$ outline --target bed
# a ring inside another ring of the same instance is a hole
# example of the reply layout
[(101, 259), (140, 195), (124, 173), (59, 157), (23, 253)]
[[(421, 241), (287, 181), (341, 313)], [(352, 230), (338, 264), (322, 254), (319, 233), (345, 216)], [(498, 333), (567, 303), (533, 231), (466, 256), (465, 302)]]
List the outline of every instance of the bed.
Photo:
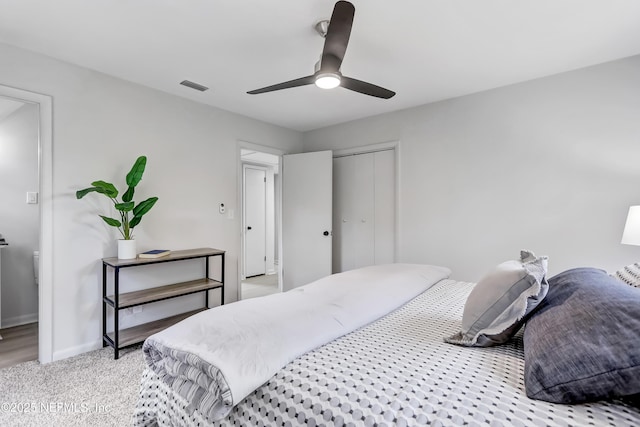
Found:
[[(179, 426), (324, 426), (484, 425), (501, 426), (640, 426), (640, 409), (635, 400), (611, 399), (575, 404), (558, 404), (527, 398), (524, 377), (525, 365), (524, 334), (522, 329), (502, 344), (486, 347), (451, 345), (442, 338), (454, 336), (460, 329), (466, 300), (476, 284), (451, 280), (441, 271), (423, 290), (411, 290), (417, 294), (378, 318), (336, 338), (325, 337), (327, 342), (295, 357), (218, 417), (193, 405), (186, 393), (150, 365), (143, 373), (139, 398), (133, 418), (134, 424), (140, 426), (164, 425)], [(393, 282), (387, 281), (383, 300), (398, 292)], [(259, 301), (268, 305), (271, 297), (262, 297)], [(152, 357), (145, 353), (148, 363)]]

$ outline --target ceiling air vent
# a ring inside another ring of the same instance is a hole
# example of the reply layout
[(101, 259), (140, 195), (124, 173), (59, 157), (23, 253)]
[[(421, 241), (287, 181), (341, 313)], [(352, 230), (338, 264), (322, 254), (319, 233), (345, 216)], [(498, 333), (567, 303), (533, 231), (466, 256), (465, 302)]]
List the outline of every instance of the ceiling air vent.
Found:
[(209, 89), (209, 88), (204, 86), (187, 80), (183, 80), (180, 84), (193, 89), (203, 92)]

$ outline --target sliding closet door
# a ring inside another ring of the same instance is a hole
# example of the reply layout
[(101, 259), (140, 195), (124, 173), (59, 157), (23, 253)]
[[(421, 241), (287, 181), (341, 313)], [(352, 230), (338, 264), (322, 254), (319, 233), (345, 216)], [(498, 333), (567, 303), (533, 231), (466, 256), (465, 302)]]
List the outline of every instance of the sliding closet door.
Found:
[(374, 154), (368, 154), (347, 156), (334, 159), (334, 258), (334, 273), (374, 264), (375, 258), (374, 244), (375, 232), (374, 164)]
[(351, 229), (348, 225), (351, 205), (349, 201), (354, 196), (352, 187), (348, 185), (352, 180), (354, 173), (353, 169), (349, 169), (350, 161), (350, 157), (333, 158), (333, 210), (332, 214), (333, 232), (332, 272), (336, 273), (349, 270), (352, 263), (348, 242), (355, 238), (350, 234)]
[(395, 227), (395, 159), (393, 150), (353, 155), (334, 158), (334, 203), (333, 222), (334, 226), (333, 271), (340, 272), (375, 264), (390, 263), (394, 261)]
[(396, 209), (395, 154), (395, 150), (387, 150), (374, 153), (375, 219), (375, 264), (380, 264), (393, 263), (395, 260), (395, 226), (396, 220), (395, 215)]

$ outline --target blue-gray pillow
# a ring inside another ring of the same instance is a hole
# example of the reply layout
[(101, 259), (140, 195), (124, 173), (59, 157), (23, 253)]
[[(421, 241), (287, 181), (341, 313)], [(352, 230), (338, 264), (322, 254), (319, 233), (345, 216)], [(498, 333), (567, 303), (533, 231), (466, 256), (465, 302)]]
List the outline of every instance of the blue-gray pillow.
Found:
[(601, 270), (590, 268), (579, 268), (563, 272), (548, 280), (549, 290), (546, 297), (526, 324), (524, 334), (525, 368), (525, 388), (528, 397), (555, 403), (575, 403), (634, 395), (640, 392), (640, 289), (625, 285)]

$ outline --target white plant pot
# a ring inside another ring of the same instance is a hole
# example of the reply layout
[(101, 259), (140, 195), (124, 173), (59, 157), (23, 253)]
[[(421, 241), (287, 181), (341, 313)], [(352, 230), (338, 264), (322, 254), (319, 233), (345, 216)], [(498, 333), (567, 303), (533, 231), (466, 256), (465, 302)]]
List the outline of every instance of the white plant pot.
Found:
[(129, 240), (120, 239), (118, 242), (118, 259), (134, 259), (137, 257), (136, 244), (136, 240)]

